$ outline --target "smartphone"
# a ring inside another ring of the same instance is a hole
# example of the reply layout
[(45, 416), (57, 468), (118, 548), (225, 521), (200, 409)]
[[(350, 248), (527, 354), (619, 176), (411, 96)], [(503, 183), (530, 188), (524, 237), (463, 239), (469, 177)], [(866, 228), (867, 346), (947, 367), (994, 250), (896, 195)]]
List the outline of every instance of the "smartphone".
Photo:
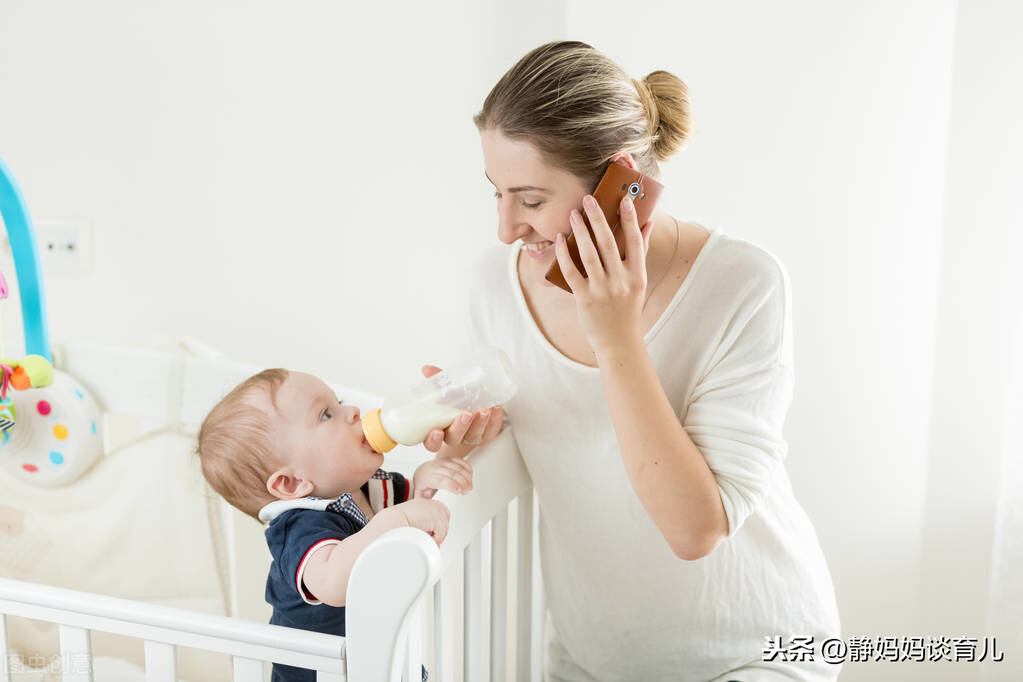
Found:
[[(593, 193), (594, 197), (602, 211), (615, 238), (620, 258), (624, 261), (626, 250), (624, 231), (621, 226), (619, 212), (620, 203), (625, 196), (630, 196), (634, 204), (639, 224), (641, 228), (651, 216), (664, 187), (655, 180), (619, 162), (611, 162)], [(546, 274), (546, 280), (570, 293), (571, 289), (564, 277), (556, 258)], [(585, 277), (586, 273), (573, 232), (568, 235), (566, 243), (569, 253), (578, 270)], [(592, 240), (594, 234), (584, 210), (580, 209), (587, 229)]]

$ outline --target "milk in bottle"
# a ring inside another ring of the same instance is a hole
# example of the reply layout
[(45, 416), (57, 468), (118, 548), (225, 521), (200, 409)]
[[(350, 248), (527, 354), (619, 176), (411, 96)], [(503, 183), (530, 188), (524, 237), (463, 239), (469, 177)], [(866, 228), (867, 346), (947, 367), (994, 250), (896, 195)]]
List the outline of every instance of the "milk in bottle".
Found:
[(447, 428), (464, 410), (476, 411), (503, 403), (512, 397), (517, 389), (518, 382), (515, 369), (506, 354), (500, 348), (485, 346), (472, 355), (466, 363), (445, 370), (430, 377), (398, 394), (387, 398), (380, 409), (369, 412), (363, 416), (362, 425), (367, 441), (377, 452), (384, 453), (394, 448), (397, 444), (414, 445), (421, 443), (434, 428)]

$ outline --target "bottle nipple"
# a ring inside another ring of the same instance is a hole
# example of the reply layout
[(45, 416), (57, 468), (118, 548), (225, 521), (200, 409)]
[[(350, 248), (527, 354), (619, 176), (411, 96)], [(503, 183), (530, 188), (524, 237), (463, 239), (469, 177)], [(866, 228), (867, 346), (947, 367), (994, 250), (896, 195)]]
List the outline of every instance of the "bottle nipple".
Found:
[(396, 447), (397, 443), (389, 437), (383, 426), (381, 418), (381, 410), (377, 409), (366, 413), (362, 416), (361, 423), (362, 429), (367, 441), (374, 450), (382, 455)]

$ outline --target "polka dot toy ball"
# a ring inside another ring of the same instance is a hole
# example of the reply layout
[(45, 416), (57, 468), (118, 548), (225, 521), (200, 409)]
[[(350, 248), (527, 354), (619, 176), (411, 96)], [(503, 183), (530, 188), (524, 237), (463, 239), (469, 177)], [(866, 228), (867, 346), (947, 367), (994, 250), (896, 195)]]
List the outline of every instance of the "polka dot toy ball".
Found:
[(0, 464), (17, 478), (38, 486), (55, 487), (71, 483), (92, 466), (102, 453), (101, 412), (95, 400), (83, 386), (69, 375), (59, 370), (54, 370), (53, 383), (47, 387), (18, 391), (10, 391), (7, 395), (15, 420), (14, 426), (0, 435)]

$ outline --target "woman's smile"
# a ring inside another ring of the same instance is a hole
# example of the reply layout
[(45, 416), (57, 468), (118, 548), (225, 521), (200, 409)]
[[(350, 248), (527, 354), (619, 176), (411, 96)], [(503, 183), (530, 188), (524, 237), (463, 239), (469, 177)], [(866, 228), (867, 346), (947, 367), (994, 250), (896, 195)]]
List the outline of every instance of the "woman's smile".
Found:
[(544, 240), (533, 242), (523, 242), (523, 249), (529, 256), (535, 260), (542, 260), (547, 259), (553, 252), (554, 242)]

